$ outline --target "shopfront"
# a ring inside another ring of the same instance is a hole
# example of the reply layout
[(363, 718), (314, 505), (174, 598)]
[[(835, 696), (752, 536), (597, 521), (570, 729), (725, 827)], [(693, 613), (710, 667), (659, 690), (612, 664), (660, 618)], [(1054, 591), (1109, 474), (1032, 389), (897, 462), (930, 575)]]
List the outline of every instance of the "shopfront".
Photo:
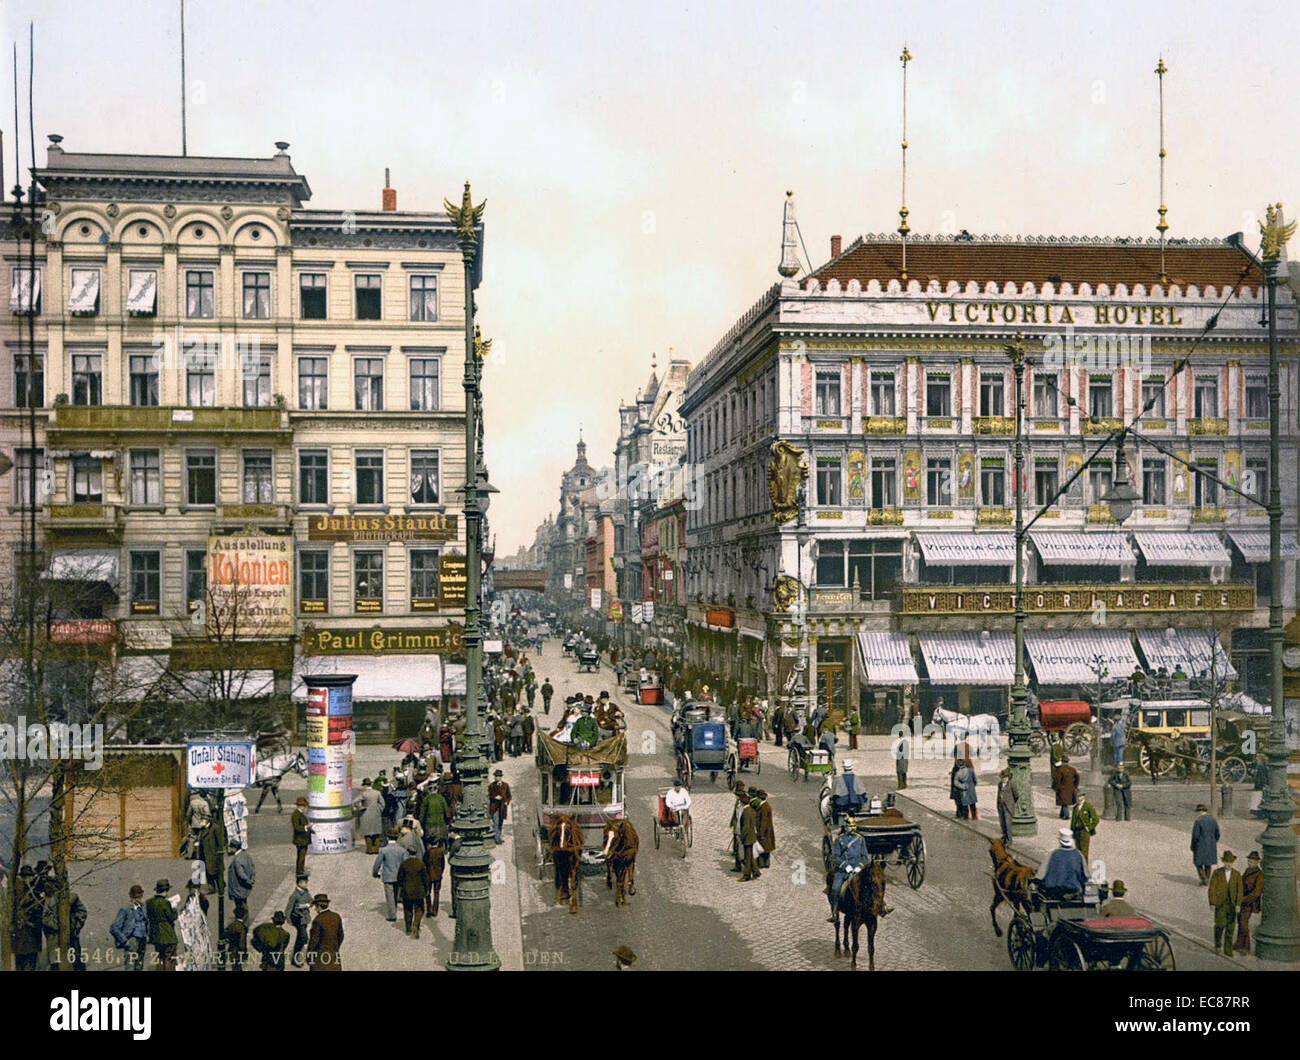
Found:
[(1095, 688), (1099, 682), (1107, 684), (1115, 680), (1127, 678), (1141, 666), (1132, 646), (1130, 632), (1120, 629), (1093, 629), (1090, 624), (1075, 630), (1050, 631), (1030, 629), (1025, 631), (1025, 650), (1038, 694), (1046, 698), (1081, 698)]
[(858, 635), (860, 674), (859, 708), (863, 731), (872, 734), (887, 734), (902, 718), (902, 707), (905, 697), (914, 695), (919, 682), (908, 634), (898, 632), (862, 631)]
[(1015, 661), (1014, 636), (1009, 632), (984, 630), (979, 632), (919, 632), (917, 638), (926, 670), (925, 679), (921, 684), (920, 703), (924, 720), (929, 721), (936, 706), (968, 714), (989, 713), (1004, 719), (1007, 712), (1008, 694), (1014, 680)]

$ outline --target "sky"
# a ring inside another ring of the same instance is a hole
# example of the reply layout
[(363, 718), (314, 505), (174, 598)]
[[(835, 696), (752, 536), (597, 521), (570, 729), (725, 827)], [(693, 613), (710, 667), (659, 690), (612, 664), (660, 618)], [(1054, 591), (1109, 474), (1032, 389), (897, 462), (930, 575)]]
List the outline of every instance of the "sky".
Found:
[[(914, 233), (1154, 235), (1158, 194), (1157, 58), (1164, 56), (1169, 237), (1252, 235), (1265, 202), (1300, 203), (1294, 131), (1300, 127), (1299, 3), (1174, 2), (845, 4), (839, 3), (477, 3), (189, 0), (185, 8), (189, 153), (269, 158), (281, 138), (312, 187), (314, 208), (379, 208), (384, 168), (390, 167), (400, 209), (437, 209), (470, 178), (476, 199), (487, 198), (484, 274), (477, 318), (494, 345), (485, 373), (487, 461), (498, 495), (489, 513), (500, 556), (532, 543), (535, 526), (556, 509), (560, 484), (581, 428), (594, 464), (612, 462), (619, 402), (632, 400), (649, 375), (652, 354), (698, 361), (778, 277), (782, 201), (791, 188), (812, 268), (829, 258), (829, 236), (893, 231), (900, 202), (901, 46), (908, 44), (908, 217)], [(5, 41), (20, 40), (25, 129), (27, 21), (35, 19), (37, 162), (44, 163), (47, 133), (62, 133), (65, 151), (180, 153), (179, 0), (43, 1), (0, 5)], [(13, 179), (12, 119), (2, 116), (6, 173)]]

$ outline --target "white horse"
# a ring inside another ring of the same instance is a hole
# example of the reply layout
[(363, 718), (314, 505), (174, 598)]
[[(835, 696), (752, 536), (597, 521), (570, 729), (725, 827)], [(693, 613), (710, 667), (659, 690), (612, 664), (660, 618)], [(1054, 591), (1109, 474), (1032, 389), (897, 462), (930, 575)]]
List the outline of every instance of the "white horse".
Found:
[(1000, 726), (996, 716), (989, 714), (967, 715), (937, 707), (933, 713), (932, 722), (940, 726), (945, 740), (950, 734), (957, 742), (967, 742), (974, 736), (976, 744), (980, 747), (990, 746), (997, 748), (1000, 737)]
[(268, 794), (273, 796), (277, 804), (277, 812), (282, 812), (282, 805), (279, 794), (280, 781), (286, 773), (294, 772), (306, 779), (309, 774), (306, 759), (302, 752), (279, 754), (257, 759), (256, 764), (254, 784), (262, 790), (254, 814), (258, 813)]

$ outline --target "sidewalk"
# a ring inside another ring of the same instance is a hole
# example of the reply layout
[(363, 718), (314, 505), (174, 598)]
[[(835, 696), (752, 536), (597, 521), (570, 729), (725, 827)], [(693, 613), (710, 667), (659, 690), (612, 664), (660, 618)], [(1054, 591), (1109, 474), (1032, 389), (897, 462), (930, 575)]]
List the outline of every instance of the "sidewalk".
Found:
[[(1104, 861), (1107, 878), (1125, 880), (1132, 903), (1156, 922), (1213, 952), (1213, 917), (1204, 888), (1199, 887), (1190, 852), (1191, 817), (1161, 816), (1144, 812), (1142, 785), (1135, 781), (1133, 788), (1133, 820), (1124, 823), (1104, 818), (1091, 842), (1090, 859)], [(1038, 866), (1057, 846), (1059, 829), (1067, 823), (1060, 820), (1050, 784), (1050, 769), (1046, 755), (1033, 758), (1034, 807), (1038, 823), (1037, 835), (1013, 838), (1010, 849), (1018, 860)], [(897, 796), (953, 821), (955, 813), (949, 794), (950, 759), (911, 759), (906, 789)], [(841, 751), (837, 760), (853, 759), (857, 775), (873, 778), (873, 787), (883, 792), (894, 791), (894, 765), (888, 736), (859, 737), (859, 751)], [(956, 822), (990, 839), (1000, 835), (995, 802), (998, 773), (1006, 764), (1005, 753), (997, 763), (977, 762), (979, 820)], [(1248, 852), (1257, 848), (1263, 823), (1250, 818), (1220, 818), (1221, 839), (1218, 850), (1232, 850), (1243, 867)], [(1300, 965), (1260, 961), (1254, 957), (1239, 955), (1234, 960), (1223, 959), (1223, 966), (1257, 970), (1298, 970)], [(1083, 774), (1083, 788), (1100, 813), (1103, 805), (1100, 779)], [(988, 874), (991, 865), (981, 857), (977, 870)], [(885, 786), (878, 782), (882, 777), (890, 778)]]

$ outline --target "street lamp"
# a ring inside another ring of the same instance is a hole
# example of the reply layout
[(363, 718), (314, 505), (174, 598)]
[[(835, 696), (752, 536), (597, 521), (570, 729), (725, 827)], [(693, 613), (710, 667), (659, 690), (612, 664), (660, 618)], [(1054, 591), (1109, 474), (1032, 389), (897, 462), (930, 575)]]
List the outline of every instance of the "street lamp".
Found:
[(1026, 685), (1024, 637), (1025, 615), (1023, 594), (1024, 540), (1025, 535), (1023, 505), (1024, 481), (1024, 378), (1025, 350), (1018, 334), (1016, 340), (1004, 348), (1012, 360), (1015, 383), (1015, 475), (1013, 486), (1015, 493), (1015, 604), (1014, 617), (1015, 671), (1008, 728), (1009, 750), (1008, 754), (1014, 805), (1011, 826), (1012, 836), (1036, 835), (1037, 828), (1032, 796), (1031, 754), (1029, 746), (1030, 728), (1027, 711), (1028, 690)]
[(1118, 436), (1114, 478), (1112, 487), (1100, 499), (1107, 504), (1111, 515), (1117, 524), (1122, 524), (1132, 515), (1136, 502), (1140, 499), (1140, 495), (1129, 480), (1127, 458), (1124, 446), (1124, 432)]

